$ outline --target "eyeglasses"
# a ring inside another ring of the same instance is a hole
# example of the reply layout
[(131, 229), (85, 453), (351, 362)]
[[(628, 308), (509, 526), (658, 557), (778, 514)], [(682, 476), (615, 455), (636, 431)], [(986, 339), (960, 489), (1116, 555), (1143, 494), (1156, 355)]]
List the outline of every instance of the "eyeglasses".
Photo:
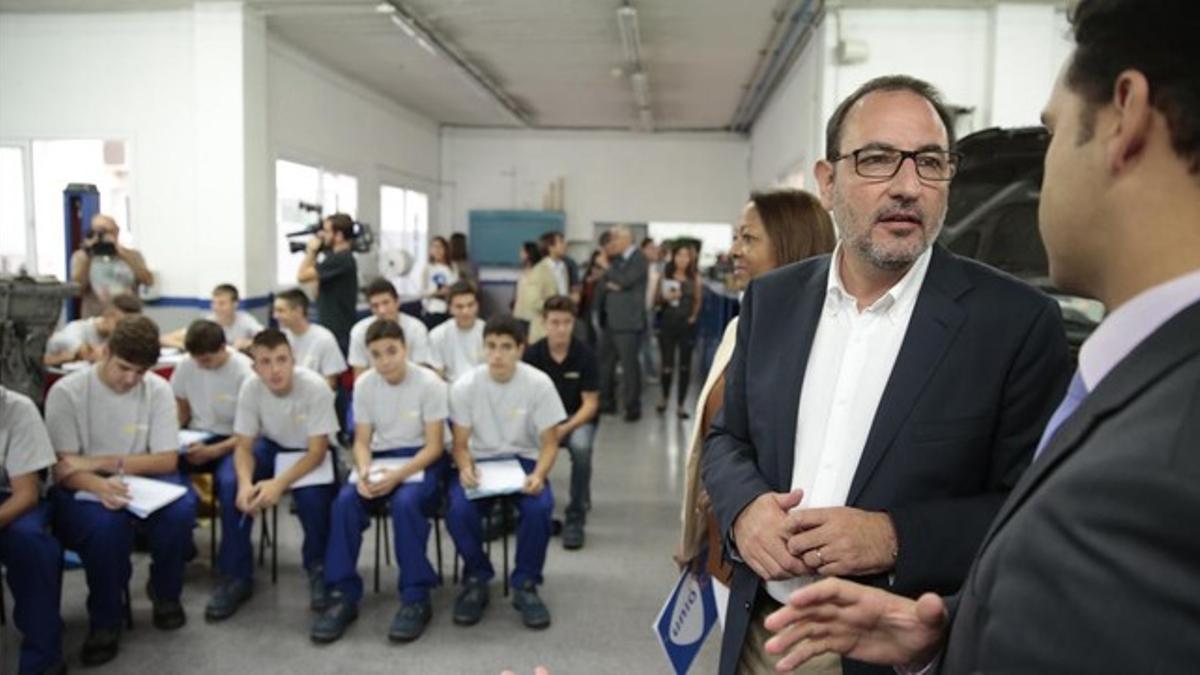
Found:
[(905, 151), (885, 148), (867, 147), (834, 157), (830, 161), (834, 162), (853, 157), (856, 174), (862, 177), (873, 179), (889, 179), (897, 175), (905, 160), (912, 158), (918, 177), (931, 181), (949, 181), (956, 175), (962, 154), (943, 150)]

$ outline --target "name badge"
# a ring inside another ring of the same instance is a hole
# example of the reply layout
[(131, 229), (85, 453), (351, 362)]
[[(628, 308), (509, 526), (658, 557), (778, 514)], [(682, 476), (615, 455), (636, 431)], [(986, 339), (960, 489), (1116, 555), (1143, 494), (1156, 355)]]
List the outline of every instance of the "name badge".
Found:
[(523, 416), (527, 414), (528, 410), (524, 408), (517, 407), (510, 410), (509, 415), (511, 418), (515, 418)]
[(417, 419), (419, 416), (419, 412), (412, 410), (402, 410), (401, 413), (402, 416), (407, 419)]
[(574, 371), (570, 372), (563, 373), (563, 378), (570, 380), (580, 379), (581, 375), (578, 371)]

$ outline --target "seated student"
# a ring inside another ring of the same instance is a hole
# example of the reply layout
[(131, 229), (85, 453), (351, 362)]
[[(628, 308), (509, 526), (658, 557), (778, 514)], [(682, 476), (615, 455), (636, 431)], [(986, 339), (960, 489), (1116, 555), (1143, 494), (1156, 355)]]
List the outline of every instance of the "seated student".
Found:
[[(364, 585), (356, 567), (364, 531), (371, 522), (367, 507), (388, 500), (394, 527), (401, 603), (387, 635), (391, 641), (411, 641), (420, 636), (431, 617), (430, 590), (439, 580), (425, 553), (431, 524), (426, 516), (436, 508), (444, 467), (443, 431), (447, 414), (447, 387), (434, 372), (407, 361), (404, 334), (398, 323), (385, 319), (374, 322), (366, 333), (373, 367), (356, 380), (354, 389), (355, 429), (353, 460), (358, 480), (342, 487), (332, 508), (330, 539), (325, 558), (325, 580), (331, 595), (329, 606), (312, 628), (311, 639), (321, 643), (337, 641), (356, 616)], [(403, 466), (371, 474), (371, 461), (383, 458), (410, 458)], [(424, 473), (418, 482), (404, 482), (419, 471)]]
[(447, 382), (453, 382), (458, 376), (483, 363), (483, 321), (478, 319), (479, 304), (475, 287), (461, 280), (450, 286), (447, 297), (450, 313), (454, 320), (439, 324), (429, 334), (429, 363)]
[(138, 314), (142, 312), (142, 301), (132, 294), (118, 294), (105, 304), (100, 314), (96, 316), (72, 321), (56, 332), (48, 339), (44, 361), (45, 366), (57, 366), (71, 361), (84, 360), (94, 362), (102, 357), (102, 349), (117, 321), (124, 316)]
[(331, 388), (336, 388), (339, 376), (348, 368), (345, 359), (332, 332), (326, 327), (310, 322), (308, 318), (309, 299), (301, 289), (291, 289), (279, 293), (274, 300), (273, 315), (291, 345), (296, 365), (307, 368), (323, 376)]
[(550, 377), (535, 368), (520, 361), (525, 339), (522, 324), (506, 314), (489, 320), (484, 329), (486, 364), (465, 373), (450, 386), (450, 413), (454, 428), (453, 461), (458, 470), (450, 474), (447, 527), (464, 562), (463, 588), (455, 603), (453, 619), (456, 624), (471, 625), (479, 621), (488, 602), (487, 584), (495, 572), (483, 548), (481, 513), (477, 503), (468, 498), (464, 489), (478, 486), (477, 460), (517, 457), (527, 475), (523, 491), (515, 502), (519, 513), (515, 566), (511, 580), (514, 590), (513, 603), (528, 628), (544, 628), (550, 624), (550, 613), (537, 594), (551, 533), (553, 498), (548, 479), (559, 445), (556, 426), (567, 417)]
[[(239, 293), (236, 287), (230, 284), (220, 284), (212, 291), (211, 311), (205, 318), (215, 322), (222, 327), (227, 343), (240, 352), (248, 348), (254, 336), (263, 328), (260, 322), (250, 313), (238, 309)], [(180, 329), (167, 335), (163, 341), (164, 346), (182, 348), (185, 337), (186, 329)]]
[(399, 296), (393, 284), (385, 278), (377, 278), (365, 287), (363, 293), (368, 302), (372, 315), (358, 321), (351, 329), (349, 341), (349, 350), (347, 360), (357, 377), (369, 367), (369, 356), (366, 340), (367, 328), (378, 319), (388, 319), (399, 323), (405, 334), (409, 361), (421, 364), (430, 364), (428, 337), (428, 330), (422, 321), (400, 311)]
[(20, 673), (66, 673), (66, 667), (62, 655), (62, 623), (59, 612), (61, 547), (48, 530), (50, 512), (48, 504), (40, 502), (39, 471), (54, 465), (56, 460), (46, 429), (34, 403), (24, 395), (0, 386), (0, 564), (4, 567), (6, 580), (14, 598), (13, 620), (22, 637), (18, 667)]
[(568, 296), (550, 297), (544, 304), (543, 315), (546, 337), (530, 346), (524, 352), (524, 361), (549, 375), (555, 386), (566, 412), (570, 417), (555, 428), (559, 446), (568, 448), (571, 458), (570, 500), (566, 510), (562, 538), (563, 548), (578, 549), (583, 547), (586, 514), (590, 507), (591, 457), (598, 416), (599, 399), (598, 363), (593, 353), (579, 340), (573, 337), (576, 309), (575, 304)]
[(250, 358), (226, 345), (223, 329), (213, 321), (201, 319), (193, 322), (186, 331), (185, 344), (188, 356), (178, 363), (171, 376), (170, 383), (175, 396), (178, 421), (181, 427), (211, 433), (210, 440), (191, 444), (184, 455), (183, 473), (218, 471), (220, 466), (232, 464), (232, 454), (236, 441), (232, 434), (238, 394), (243, 382), (254, 375)]
[[(254, 515), (277, 504), (291, 485), (327, 460), (328, 434), (339, 430), (334, 408), (334, 395), (321, 376), (305, 368), (296, 368), (286, 336), (280, 330), (267, 328), (255, 336), (250, 349), (257, 377), (247, 378), (240, 389), (233, 429), (236, 440), (233, 466), (226, 465), (216, 473), (216, 486), (221, 519), (222, 535), (217, 566), (220, 579), (205, 609), (207, 621), (220, 621), (232, 616), (253, 593), (253, 550), (251, 542)], [(335, 487), (330, 483), (291, 490), (303, 531), (302, 560), (309, 579), (311, 608), (324, 610), (326, 599), (322, 562), (328, 539), (330, 509)], [(304, 453), (297, 462), (279, 476), (274, 473), (276, 454), (288, 452)]]
[[(178, 426), (170, 384), (148, 369), (157, 363), (160, 350), (158, 328), (145, 316), (130, 316), (119, 320), (107, 344), (107, 355), (89, 369), (70, 373), (51, 386), (46, 403), (46, 426), (59, 459), (54, 472), (56, 486), (51, 491), (55, 531), (66, 548), (78, 552), (86, 572), (90, 629), (81, 653), (85, 666), (108, 662), (117, 655), (123, 614), (122, 596), (131, 576), (130, 560), (136, 528), (144, 528), (152, 558), (148, 590), (153, 606), (153, 624), (162, 631), (181, 628), (187, 620), (180, 602), (186, 553), (190, 548), (195, 515), (195, 498), (190, 492), (142, 520), (125, 510), (130, 495), (123, 478), (127, 473), (182, 484), (178, 471)], [(87, 491), (97, 496), (99, 501), (76, 500), (76, 491)]]

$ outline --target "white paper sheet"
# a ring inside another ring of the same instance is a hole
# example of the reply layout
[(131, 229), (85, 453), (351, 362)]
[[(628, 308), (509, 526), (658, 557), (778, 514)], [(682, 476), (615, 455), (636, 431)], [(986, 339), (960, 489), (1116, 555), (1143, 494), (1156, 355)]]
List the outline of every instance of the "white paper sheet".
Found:
[(195, 443), (207, 443), (214, 435), (205, 431), (200, 431), (188, 429), (181, 429), (178, 434), (179, 448), (181, 453), (185, 453), (190, 446)]
[[(404, 456), (404, 458), (382, 458), (373, 460), (369, 466), (368, 477), (368, 483), (377, 483), (382, 481), (385, 473), (402, 467), (412, 459)], [(414, 473), (406, 479), (404, 483), (421, 483), (424, 479), (424, 469)], [(348, 482), (352, 484), (359, 480), (357, 469), (353, 469), (350, 474)]]
[[(138, 517), (144, 519), (158, 510), (172, 503), (184, 495), (188, 489), (184, 486), (160, 480), (137, 476), (125, 476), (124, 480), (130, 491), (130, 503), (126, 506), (126, 510)], [(85, 491), (78, 491), (75, 496), (76, 500), (100, 502), (100, 498), (96, 494)]]
[(519, 493), (523, 489), (526, 475), (519, 462), (514, 459), (476, 463), (476, 470), (480, 483), (476, 488), (465, 490), (467, 497), (472, 500), (501, 495)]
[[(314, 469), (297, 480), (289, 488), (294, 489), (318, 485), (327, 485), (334, 482), (334, 474), (332, 456), (331, 452), (326, 452), (323, 461)], [(304, 452), (280, 452), (275, 454), (274, 475), (276, 478), (289, 470), (307, 453)]]

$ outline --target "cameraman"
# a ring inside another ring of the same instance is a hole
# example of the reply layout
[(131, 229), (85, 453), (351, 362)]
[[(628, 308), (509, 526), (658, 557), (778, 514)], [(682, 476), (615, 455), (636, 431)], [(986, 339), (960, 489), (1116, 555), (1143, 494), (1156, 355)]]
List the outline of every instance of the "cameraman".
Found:
[[(319, 282), (316, 300), (318, 315), (318, 323), (329, 329), (334, 335), (343, 354), (347, 353), (350, 331), (356, 320), (356, 305), (358, 290), (357, 265), (351, 249), (351, 241), (354, 236), (354, 223), (351, 217), (341, 212), (324, 218), (321, 228), (309, 242), (305, 250), (305, 257), (300, 265), (297, 278), (300, 283)], [(323, 251), (324, 255), (318, 263), (318, 254)]]
[(119, 229), (114, 219), (108, 215), (98, 214), (92, 218), (88, 235), (72, 255), (70, 262), (71, 280), (81, 285), (81, 319), (99, 315), (104, 305), (117, 295), (126, 294), (137, 296), (139, 287), (153, 285), (154, 278), (147, 266), (141, 253), (134, 249), (124, 247), (118, 242)]

